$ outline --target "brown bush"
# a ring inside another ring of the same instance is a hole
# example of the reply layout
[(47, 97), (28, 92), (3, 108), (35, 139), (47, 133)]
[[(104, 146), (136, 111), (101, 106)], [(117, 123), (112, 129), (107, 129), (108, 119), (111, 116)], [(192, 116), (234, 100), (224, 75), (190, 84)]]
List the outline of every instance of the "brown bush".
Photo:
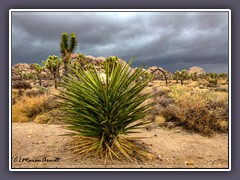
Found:
[(12, 121), (15, 122), (26, 122), (34, 120), (34, 119), (37, 115), (51, 110), (57, 107), (58, 106), (56, 102), (54, 101), (55, 97), (48, 95), (44, 94), (39, 96), (31, 97), (25, 95), (18, 100), (17, 101), (12, 107)]
[(223, 92), (214, 92), (207, 90), (201, 90), (197, 88), (192, 90), (186, 87), (174, 86), (169, 96), (173, 99), (174, 103), (169, 105), (166, 109), (168, 113), (173, 115), (176, 121), (180, 122), (182, 126), (190, 130), (194, 130), (202, 134), (207, 135), (211, 135), (215, 131), (222, 131), (226, 132), (228, 128), (226, 122), (228, 122), (228, 94)]
[(12, 84), (12, 88), (19, 89), (26, 89), (24, 90), (28, 89), (31, 89), (32, 88), (30, 84), (31, 83), (29, 83), (25, 81), (14, 81)]
[(41, 95), (43, 95), (48, 92), (48, 89), (41, 87), (43, 88), (38, 88), (29, 90), (25, 92), (25, 95), (31, 97), (35, 97)]

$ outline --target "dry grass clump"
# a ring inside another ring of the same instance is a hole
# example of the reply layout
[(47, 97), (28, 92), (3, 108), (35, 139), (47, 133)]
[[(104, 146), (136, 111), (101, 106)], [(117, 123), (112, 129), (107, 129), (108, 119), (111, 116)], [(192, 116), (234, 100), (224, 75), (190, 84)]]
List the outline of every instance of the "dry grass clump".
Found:
[(48, 88), (40, 87), (34, 87), (34, 88), (23, 90), (25, 89), (12, 89), (12, 105), (14, 105), (18, 100), (19, 102), (21, 98), (25, 96), (30, 97), (34, 97), (39, 96), (50, 93)]
[(36, 115), (44, 111), (44, 107), (48, 98), (46, 95), (42, 96), (32, 97), (24, 96), (12, 106), (12, 121), (15, 122), (27, 122), (33, 120)]
[(14, 99), (18, 97), (18, 89), (12, 89), (12, 98)]
[(57, 106), (57, 104), (52, 102), (54, 98), (52, 96), (45, 94), (43, 95), (35, 96), (31, 97), (24, 95), (19, 99), (17, 101), (12, 107), (12, 122), (26, 122), (34, 120), (34, 119), (38, 114), (51, 110)]
[(155, 122), (155, 124), (156, 122), (158, 126), (164, 126), (166, 122), (166, 118), (163, 116), (159, 115), (157, 116), (156, 116), (154, 120)]
[(228, 91), (228, 87), (222, 86), (220, 87), (218, 87), (214, 89), (214, 91), (225, 92), (227, 93)]
[(15, 104), (16, 102), (19, 98), (19, 89), (12, 89), (12, 104)]
[(60, 118), (64, 115), (63, 112), (62, 112), (57, 109), (54, 109), (48, 112), (45, 112), (36, 116), (34, 120), (35, 123), (42, 124), (62, 124), (62, 118)]
[(182, 126), (190, 130), (194, 130), (202, 134), (207, 135), (211, 135), (215, 131), (222, 131), (226, 132), (228, 128), (228, 112), (228, 94), (224, 92), (216, 92), (207, 90), (203, 90), (198, 88), (190, 89), (187, 87), (173, 86), (171, 91), (169, 95), (175, 103), (169, 105), (166, 109), (167, 109), (168, 113), (173, 115), (176, 121), (180, 122)]

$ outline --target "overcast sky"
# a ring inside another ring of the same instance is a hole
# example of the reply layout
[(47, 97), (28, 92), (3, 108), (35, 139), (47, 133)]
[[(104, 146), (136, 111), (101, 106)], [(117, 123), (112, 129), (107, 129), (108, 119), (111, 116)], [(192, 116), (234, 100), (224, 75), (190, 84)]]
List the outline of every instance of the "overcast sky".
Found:
[(134, 65), (143, 64), (147, 66), (158, 66), (169, 70), (173, 72), (177, 70), (186, 69), (193, 66), (200, 66), (206, 71), (227, 72), (228, 68), (228, 12), (12, 12), (12, 64), (21, 63), (40, 63), (50, 55), (57, 55), (61, 56), (59, 45), (62, 31), (69, 33), (74, 32), (77, 34), (78, 46), (76, 52), (80, 52), (86, 55), (91, 55), (96, 57), (101, 56), (107, 57), (113, 55), (117, 56), (122, 59), (128, 60), (134, 56), (136, 57)]

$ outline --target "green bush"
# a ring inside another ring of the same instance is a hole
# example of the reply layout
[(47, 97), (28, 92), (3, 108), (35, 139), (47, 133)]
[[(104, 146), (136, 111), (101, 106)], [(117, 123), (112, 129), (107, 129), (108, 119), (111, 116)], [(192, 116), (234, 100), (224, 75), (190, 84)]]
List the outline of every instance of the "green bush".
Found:
[(94, 154), (106, 160), (110, 158), (112, 161), (114, 157), (118, 158), (125, 157), (132, 161), (140, 157), (151, 157), (148, 152), (136, 144), (133, 138), (123, 136), (137, 131), (134, 129), (137, 129), (148, 122), (142, 120), (149, 112), (152, 104), (142, 103), (150, 97), (150, 94), (141, 93), (152, 77), (141, 78), (145, 73), (140, 67), (135, 70), (130, 68), (131, 60), (129, 64), (118, 63), (110, 69), (110, 65), (108, 61), (105, 62), (105, 79), (102, 79), (95, 68), (89, 68), (85, 70), (75, 71), (73, 74), (66, 77), (64, 82), (59, 84), (65, 89), (60, 91), (60, 95), (57, 96), (63, 101), (60, 102), (61, 108), (65, 114), (64, 118), (69, 130), (73, 131), (72, 135), (77, 135), (80, 139), (74, 148), (74, 152), (87, 156)]

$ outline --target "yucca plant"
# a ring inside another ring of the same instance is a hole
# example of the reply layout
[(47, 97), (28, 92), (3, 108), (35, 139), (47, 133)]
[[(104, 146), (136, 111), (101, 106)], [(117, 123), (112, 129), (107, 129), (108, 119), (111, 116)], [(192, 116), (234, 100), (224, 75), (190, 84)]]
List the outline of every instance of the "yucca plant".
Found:
[(115, 67), (118, 62), (118, 57), (116, 56), (109, 56), (104, 63), (104, 64), (107, 63), (109, 64), (109, 70), (110, 74), (113, 68), (114, 65)]
[(136, 144), (135, 138), (126, 135), (130, 133), (136, 133), (138, 128), (147, 123), (149, 123), (142, 119), (149, 113), (152, 105), (145, 102), (151, 95), (143, 92), (143, 90), (151, 79), (148, 75), (143, 78), (146, 72), (141, 69), (140, 67), (134, 70), (130, 68), (132, 61), (127, 64), (119, 63), (112, 67), (110, 72), (110, 63), (107, 61), (104, 68), (105, 72), (105, 79), (101, 78), (94, 66), (79, 71), (73, 70), (75, 72), (64, 79), (66, 80), (60, 83), (64, 90), (60, 90), (60, 94), (58, 96), (61, 100), (60, 104), (62, 109), (65, 113), (64, 119), (67, 124), (67, 128), (73, 132), (67, 135), (78, 136), (80, 139), (75, 147), (73, 151), (82, 155), (90, 156), (94, 154), (106, 160), (110, 158), (112, 161), (115, 157), (119, 159), (125, 157), (132, 161), (140, 157), (152, 157), (151, 154)]

